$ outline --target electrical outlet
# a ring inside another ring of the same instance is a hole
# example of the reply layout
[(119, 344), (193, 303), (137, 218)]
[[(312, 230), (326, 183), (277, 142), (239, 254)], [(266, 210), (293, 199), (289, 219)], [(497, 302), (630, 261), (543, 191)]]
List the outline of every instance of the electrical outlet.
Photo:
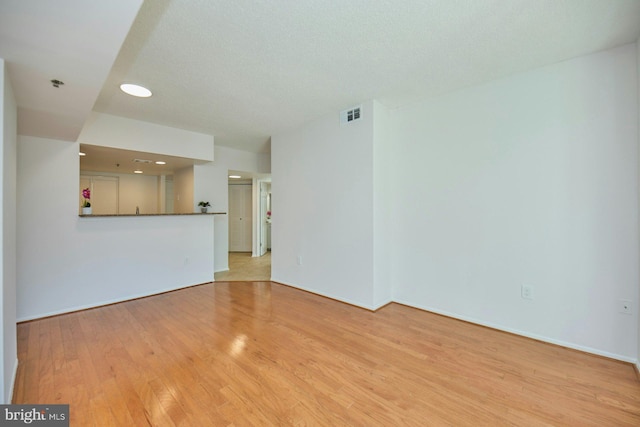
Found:
[(530, 285), (522, 285), (521, 288), (521, 297), (524, 299), (533, 299), (533, 287)]
[(303, 256), (299, 255), (297, 257), (297, 263), (298, 265), (302, 265), (302, 257)]
[(622, 299), (618, 301), (618, 313), (630, 315), (632, 314), (632, 301)]

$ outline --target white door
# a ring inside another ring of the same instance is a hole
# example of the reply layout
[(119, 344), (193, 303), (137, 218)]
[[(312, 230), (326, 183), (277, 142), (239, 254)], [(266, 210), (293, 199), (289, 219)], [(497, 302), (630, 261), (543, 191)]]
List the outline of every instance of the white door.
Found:
[(92, 214), (118, 214), (118, 177), (94, 177), (92, 180), (93, 188), (92, 199)]
[(252, 252), (252, 184), (241, 184), (239, 185), (229, 185), (229, 251), (234, 252)]
[(260, 182), (260, 211), (259, 218), (261, 226), (259, 230), (260, 234), (259, 251), (260, 256), (266, 254), (268, 245), (267, 240), (267, 231), (268, 227), (267, 220), (267, 204), (268, 184), (265, 182)]
[(80, 195), (83, 188), (90, 188), (91, 194), (90, 201), (93, 214), (118, 214), (118, 188), (119, 182), (117, 177), (95, 176), (87, 176), (85, 175), (80, 177)]

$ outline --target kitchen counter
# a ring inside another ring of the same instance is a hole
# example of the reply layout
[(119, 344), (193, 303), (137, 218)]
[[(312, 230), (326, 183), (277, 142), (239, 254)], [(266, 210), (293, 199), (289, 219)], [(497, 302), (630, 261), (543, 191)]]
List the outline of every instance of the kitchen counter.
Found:
[(79, 214), (79, 217), (87, 218), (94, 217), (146, 217), (153, 216), (151, 217), (166, 216), (194, 216), (217, 215), (225, 215), (227, 212), (210, 212), (206, 213), (166, 213), (144, 214), (90, 214), (86, 215), (82, 214)]

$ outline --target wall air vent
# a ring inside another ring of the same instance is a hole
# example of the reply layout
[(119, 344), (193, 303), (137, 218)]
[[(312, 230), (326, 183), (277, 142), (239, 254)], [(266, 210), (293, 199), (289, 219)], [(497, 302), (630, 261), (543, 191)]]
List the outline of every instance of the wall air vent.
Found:
[(341, 112), (340, 113), (340, 123), (343, 124), (349, 123), (361, 119), (361, 110), (362, 106), (360, 105)]

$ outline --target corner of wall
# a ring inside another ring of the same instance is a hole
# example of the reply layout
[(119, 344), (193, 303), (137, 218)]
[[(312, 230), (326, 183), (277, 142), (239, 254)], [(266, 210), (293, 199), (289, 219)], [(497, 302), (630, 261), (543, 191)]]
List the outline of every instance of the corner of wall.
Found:
[(271, 173), (271, 154), (270, 152), (268, 153), (260, 153), (259, 152), (257, 161), (258, 163), (258, 172), (261, 173)]
[[(612, 307), (619, 298), (631, 299), (639, 305), (639, 218), (638, 143), (639, 105), (638, 45), (629, 44), (506, 77), (407, 105), (391, 112), (394, 136), (389, 168), (397, 183), (390, 198), (394, 209), (391, 222), (392, 264), (394, 299), (456, 315), (497, 327), (607, 354), (637, 364), (640, 353), (640, 322), (637, 315), (620, 317)], [(519, 292), (522, 283), (536, 283), (535, 301), (522, 299)], [(559, 303), (563, 297), (572, 299), (571, 311)], [(614, 254), (615, 264), (593, 254)], [(607, 198), (607, 213), (600, 211), (603, 195)], [(615, 286), (599, 277), (616, 277)], [(602, 187), (602, 181), (617, 191), (612, 193)], [(573, 265), (586, 267), (580, 274)], [(590, 173), (597, 166), (598, 176)]]
[[(638, 127), (637, 125), (638, 133), (637, 137), (638, 139), (638, 146), (640, 146), (640, 37), (636, 42), (636, 66), (637, 80), (636, 78), (638, 97)], [(638, 316), (637, 334), (638, 336), (638, 347), (636, 357), (637, 360), (636, 365), (638, 372), (640, 372), (640, 316)], [(640, 308), (640, 298), (636, 303), (636, 307)], [(639, 194), (640, 192), (640, 176), (638, 177), (639, 181)], [(640, 247), (640, 237), (639, 235), (638, 244)], [(640, 282), (636, 285), (640, 288)], [(638, 161), (640, 164), (640, 157)], [(638, 218), (639, 223), (640, 222), (640, 218)], [(640, 196), (639, 199), (640, 202)]]
[(341, 125), (338, 111), (323, 116), (302, 126), (272, 137), (272, 173), (275, 220), (272, 225), (273, 236), (272, 277), (284, 283), (293, 283), (303, 289), (356, 305), (372, 307), (374, 302), (373, 281), (373, 211), (374, 207), (373, 164), (373, 101), (363, 101), (361, 120)]
[(374, 266), (373, 279), (374, 283), (373, 290), (373, 304), (377, 309), (391, 302), (393, 298), (393, 288), (391, 268), (392, 253), (393, 249), (389, 238), (390, 228), (393, 223), (391, 218), (392, 200), (393, 194), (390, 190), (392, 177), (389, 171), (389, 164), (392, 154), (390, 146), (393, 135), (389, 112), (386, 106), (375, 100), (373, 100), (373, 186), (374, 190), (373, 201), (373, 248)]
[(0, 339), (2, 347), (0, 353), (0, 375), (2, 386), (0, 401), (6, 402), (10, 401), (15, 377), (15, 369), (17, 353), (16, 316), (17, 259), (16, 254), (17, 243), (16, 232), (17, 214), (16, 210), (17, 162), (17, 107), (11, 84), (6, 73), (5, 61), (0, 58), (0, 133), (2, 137), (2, 147), (0, 151), (0, 215), (1, 219), (0, 244), (0, 276), (2, 283), (0, 291), (0, 320), (1, 324)]

